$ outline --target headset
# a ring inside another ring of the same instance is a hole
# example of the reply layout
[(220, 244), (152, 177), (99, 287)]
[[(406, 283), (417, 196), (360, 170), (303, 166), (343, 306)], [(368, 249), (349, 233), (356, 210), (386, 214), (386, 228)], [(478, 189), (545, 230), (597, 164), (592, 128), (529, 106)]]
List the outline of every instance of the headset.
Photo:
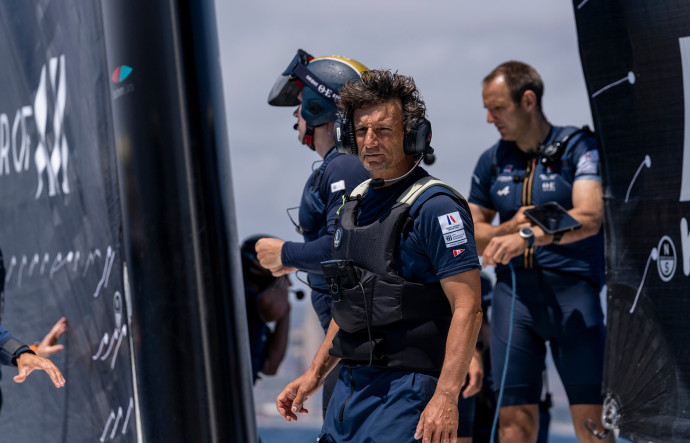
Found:
[(547, 145), (539, 145), (536, 154), (540, 157), (540, 161), (543, 165), (548, 166), (555, 164), (562, 156), (570, 140), (575, 136), (581, 133), (585, 133), (586, 136), (595, 136), (592, 130), (586, 125), (581, 128), (564, 137), (560, 140), (555, 141)]
[[(430, 145), (432, 134), (431, 124), (427, 118), (421, 118), (415, 126), (415, 129), (405, 134), (404, 139), (404, 153), (413, 156), (433, 157), (434, 150)], [(334, 125), (334, 135), (338, 152), (354, 155), (358, 155), (354, 127), (353, 123), (349, 116), (343, 113), (338, 113)], [(430, 164), (426, 160), (425, 164)]]

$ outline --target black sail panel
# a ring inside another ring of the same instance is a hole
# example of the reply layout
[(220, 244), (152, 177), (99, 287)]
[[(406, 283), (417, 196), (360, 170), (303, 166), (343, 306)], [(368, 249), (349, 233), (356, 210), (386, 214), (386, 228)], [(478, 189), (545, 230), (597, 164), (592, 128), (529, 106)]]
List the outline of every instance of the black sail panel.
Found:
[(606, 360), (603, 391), (605, 395), (609, 424), (619, 428), (623, 437), (636, 441), (676, 441), (690, 439), (690, 349), (687, 345), (690, 329), (687, 317), (690, 306), (690, 240), (687, 221), (690, 216), (690, 53), (690, 10), (686, 2), (675, 0), (594, 1), (574, 0), (574, 5), (581, 59), (599, 144), (604, 185), (608, 291)]

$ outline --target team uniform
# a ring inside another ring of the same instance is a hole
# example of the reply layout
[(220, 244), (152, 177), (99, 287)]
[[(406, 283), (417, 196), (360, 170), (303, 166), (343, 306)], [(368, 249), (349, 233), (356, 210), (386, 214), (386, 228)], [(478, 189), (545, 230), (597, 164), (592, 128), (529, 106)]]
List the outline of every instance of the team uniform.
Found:
[(308, 280), (311, 291), (312, 303), (325, 332), (328, 328), (331, 318), (331, 297), (322, 274), (320, 262), (330, 259), (332, 238), (337, 209), (341, 206), (343, 195), (352, 191), (354, 187), (369, 177), (368, 172), (362, 166), (357, 157), (339, 154), (334, 147), (328, 153), (319, 167), (310, 176), (304, 188), (299, 209), (299, 223), (305, 243), (285, 242), (282, 248), (281, 259), (284, 266), (297, 268), (308, 272)]
[[(546, 350), (544, 342), (549, 341), (555, 363), (571, 404), (600, 404), (605, 332), (599, 294), (605, 280), (603, 231), (595, 235), (569, 244), (527, 248), (525, 252), (511, 261), (516, 277), (516, 296), (509, 364), (501, 406), (539, 403)], [(576, 128), (553, 126), (543, 145), (552, 144), (568, 135), (574, 134), (559, 156), (541, 162), (542, 158), (525, 154), (512, 142), (500, 141), (481, 156), (474, 171), (469, 202), (497, 212), (501, 223), (511, 219), (521, 207), (555, 201), (568, 210), (572, 208), (572, 186), (576, 180), (600, 180), (597, 149), (595, 139), (583, 132), (574, 135)], [(511, 273), (508, 266), (499, 264), (496, 268), (497, 281), (494, 290), (492, 309), (491, 348), (492, 374), (495, 381), (501, 380), (511, 319), (510, 308), (513, 295)]]
[[(333, 316), (340, 329), (333, 343), (332, 354), (341, 358), (343, 368), (327, 410), (320, 441), (354, 442), (383, 441), (411, 442), (421, 413), (433, 395), (445, 353), (445, 344), (451, 317), (450, 306), (440, 286), (440, 279), (479, 268), (471, 216), (465, 202), (427, 174), (422, 168), (417, 168), (405, 180), (383, 188), (368, 187), (361, 197), (352, 197), (343, 205), (333, 239), (333, 259), (345, 259), (331, 264), (344, 276), (333, 281), (331, 273), (325, 272), (331, 289), (337, 280), (340, 286), (334, 294)], [(460, 401), (459, 436), (470, 436), (474, 414), (474, 398)], [(416, 193), (407, 205), (404, 197)], [(351, 282), (347, 276), (357, 274)], [(352, 192), (356, 195), (365, 185)]]

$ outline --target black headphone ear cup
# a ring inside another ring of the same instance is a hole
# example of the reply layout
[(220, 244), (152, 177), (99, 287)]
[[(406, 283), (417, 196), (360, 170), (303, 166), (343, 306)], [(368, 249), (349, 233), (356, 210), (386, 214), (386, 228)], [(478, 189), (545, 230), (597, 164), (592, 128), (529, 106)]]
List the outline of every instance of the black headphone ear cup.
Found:
[(338, 114), (334, 124), (334, 135), (337, 151), (342, 153), (356, 155), (357, 153), (357, 149), (353, 125), (351, 121), (346, 115)]
[(345, 135), (347, 140), (347, 144), (349, 148), (350, 154), (354, 155), (358, 155), (354, 127), (352, 120), (348, 118), (346, 121), (346, 128)]
[(405, 154), (414, 156), (421, 155), (428, 151), (431, 148), (430, 143), (432, 135), (431, 124), (425, 117), (419, 121), (415, 126), (414, 130), (405, 134), (404, 143), (404, 150)]

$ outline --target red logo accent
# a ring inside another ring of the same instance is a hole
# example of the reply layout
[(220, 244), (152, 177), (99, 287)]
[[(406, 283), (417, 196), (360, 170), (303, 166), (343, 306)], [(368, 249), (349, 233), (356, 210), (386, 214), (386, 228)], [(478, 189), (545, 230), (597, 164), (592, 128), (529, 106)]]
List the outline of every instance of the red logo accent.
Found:
[(453, 250), (453, 254), (455, 258), (456, 257), (464, 252), (464, 249), (455, 249), (457, 250)]

